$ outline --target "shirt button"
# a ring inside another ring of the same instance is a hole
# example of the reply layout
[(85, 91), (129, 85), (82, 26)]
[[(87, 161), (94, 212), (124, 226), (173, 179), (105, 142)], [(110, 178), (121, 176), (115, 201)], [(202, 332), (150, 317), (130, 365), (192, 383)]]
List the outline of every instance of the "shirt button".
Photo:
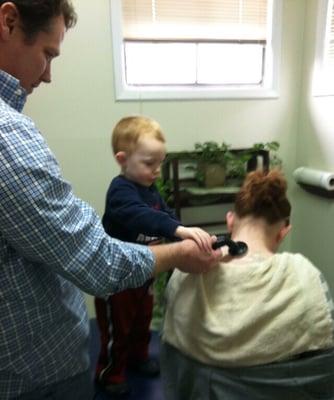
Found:
[(18, 96), (22, 95), (22, 90), (20, 89), (16, 89), (15, 94)]

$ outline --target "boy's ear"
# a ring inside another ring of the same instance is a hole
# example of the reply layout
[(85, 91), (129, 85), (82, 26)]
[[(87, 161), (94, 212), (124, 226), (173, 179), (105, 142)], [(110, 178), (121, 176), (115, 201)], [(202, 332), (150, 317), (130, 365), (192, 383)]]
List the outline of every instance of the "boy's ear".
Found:
[(115, 158), (117, 162), (121, 167), (124, 166), (125, 163), (127, 158), (126, 155), (127, 154), (123, 151), (120, 151), (115, 154)]
[(226, 222), (227, 228), (229, 233), (231, 233), (234, 225), (235, 219), (235, 215), (233, 211), (228, 211), (226, 215)]

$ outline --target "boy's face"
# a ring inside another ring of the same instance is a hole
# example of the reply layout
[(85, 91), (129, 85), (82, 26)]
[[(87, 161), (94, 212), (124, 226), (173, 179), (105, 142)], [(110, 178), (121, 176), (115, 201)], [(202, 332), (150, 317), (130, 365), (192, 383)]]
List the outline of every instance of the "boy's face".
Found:
[(147, 187), (151, 186), (160, 175), (160, 168), (166, 154), (165, 144), (157, 139), (150, 137), (144, 137), (138, 140), (136, 149), (131, 154), (126, 156), (126, 159), (123, 165), (123, 174), (130, 180)]

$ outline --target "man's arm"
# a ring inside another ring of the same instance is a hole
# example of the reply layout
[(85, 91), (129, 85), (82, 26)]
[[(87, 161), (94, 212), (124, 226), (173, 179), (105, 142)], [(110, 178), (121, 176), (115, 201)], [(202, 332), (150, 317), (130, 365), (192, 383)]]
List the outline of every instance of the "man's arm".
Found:
[(182, 241), (168, 244), (149, 246), (155, 257), (155, 264), (153, 274), (155, 276), (162, 272), (177, 268), (184, 272), (197, 273), (201, 273), (206, 272), (215, 267), (222, 258), (222, 253), (220, 249), (214, 250), (210, 253), (203, 252), (193, 240), (186, 239)]
[[(132, 287), (142, 286), (151, 276), (154, 266), (154, 256), (147, 247), (121, 242), (111, 238), (105, 233), (100, 221), (100, 218), (90, 206), (75, 196), (70, 185), (62, 178), (58, 164), (33, 122), (24, 116), (18, 116), (2, 123), (3, 132), (12, 132), (1, 136), (0, 169), (0, 215), (1, 237), (7, 246), (10, 256), (3, 256), (3, 259), (16, 260), (16, 265), (28, 265), (27, 273), (23, 267), (16, 269), (26, 278), (28, 271), (35, 267), (44, 269), (46, 273), (53, 272), (70, 281), (85, 292), (98, 296), (102, 296)], [(6, 271), (6, 265), (1, 267)]]

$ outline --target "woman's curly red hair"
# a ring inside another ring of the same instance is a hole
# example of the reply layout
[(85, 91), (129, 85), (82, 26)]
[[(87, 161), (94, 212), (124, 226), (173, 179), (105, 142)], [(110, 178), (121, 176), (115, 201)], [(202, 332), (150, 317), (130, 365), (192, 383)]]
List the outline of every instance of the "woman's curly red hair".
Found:
[(235, 204), (235, 211), (239, 218), (248, 216), (252, 216), (265, 219), (267, 223), (272, 224), (284, 220), (288, 221), (291, 213), (291, 206), (287, 196), (287, 183), (282, 173), (278, 170), (275, 169), (268, 172), (260, 171), (255, 171), (251, 172), (247, 175), (239, 193), (237, 194)]

